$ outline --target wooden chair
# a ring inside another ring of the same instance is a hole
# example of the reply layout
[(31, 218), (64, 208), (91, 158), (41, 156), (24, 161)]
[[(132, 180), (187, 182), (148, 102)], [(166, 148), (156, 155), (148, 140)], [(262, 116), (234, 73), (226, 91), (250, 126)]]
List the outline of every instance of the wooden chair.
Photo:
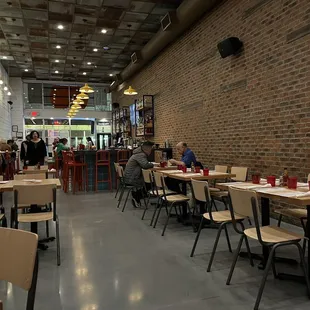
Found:
[[(14, 205), (12, 215), (13, 218), (11, 226), (18, 229), (18, 223), (33, 223), (44, 222), (52, 220), (56, 223), (56, 232), (57, 254), (57, 265), (60, 266), (60, 246), (59, 225), (59, 221), (57, 213), (56, 202), (56, 185), (29, 185), (17, 185), (13, 187), (14, 195)], [(24, 205), (33, 206), (41, 206), (50, 205), (52, 211), (45, 212), (33, 213), (19, 214), (18, 209), (20, 204)]]
[(34, 308), (38, 270), (38, 257), (37, 253), (38, 237), (36, 234), (20, 230), (5, 228), (0, 228), (0, 242), (2, 249), (0, 257), (0, 279), (11, 283), (19, 287), (28, 292), (26, 307), (25, 310), (33, 310)]
[(215, 165), (215, 171), (218, 172), (223, 173), (227, 173), (228, 167), (229, 166), (219, 165)]
[[(160, 199), (163, 195), (163, 190), (154, 189), (154, 185), (153, 176), (151, 170), (142, 169), (142, 172), (145, 185), (145, 191), (147, 194), (147, 199), (144, 199), (145, 204), (145, 208), (141, 219), (143, 220), (148, 209), (148, 206), (151, 198), (153, 197), (157, 198), (157, 204), (154, 211), (156, 214), (157, 207), (158, 209)], [(165, 189), (165, 191), (167, 195), (176, 194), (176, 192), (171, 191), (167, 189)]]
[[(213, 204), (216, 205), (215, 202), (215, 200), (223, 202), (226, 208), (227, 209), (228, 209), (227, 204), (228, 195), (228, 191), (222, 191), (216, 188), (210, 188), (211, 198)], [(231, 181), (235, 181), (244, 182), (247, 180), (248, 168), (244, 167), (232, 167), (231, 170), (231, 174), (235, 174), (237, 176), (231, 178)]]
[[(259, 306), (267, 278), (269, 272), (272, 266), (274, 277), (277, 278), (277, 274), (274, 259), (276, 249), (280, 247), (293, 245), (297, 247), (307, 286), (308, 293), (310, 297), (310, 282), (309, 280), (303, 252), (300, 242), (303, 236), (279, 227), (273, 226), (260, 226), (259, 214), (260, 212), (258, 204), (256, 192), (248, 190), (244, 190), (231, 187), (230, 186), (229, 191), (231, 203), (229, 204), (234, 228), (241, 236), (238, 246), (235, 252), (231, 268), (226, 284), (229, 285), (231, 280), (238, 257), (244, 240), (250, 238), (258, 241), (263, 246), (268, 247), (270, 251), (267, 263), (265, 267), (263, 278), (259, 290), (254, 309), (257, 310)], [(235, 214), (246, 217), (250, 217), (254, 219), (255, 227), (248, 228), (244, 230), (239, 230), (236, 224), (236, 219)]]
[[(200, 223), (196, 236), (193, 247), (191, 252), (190, 257), (193, 257), (194, 255), (198, 240), (205, 220), (209, 221), (213, 224), (219, 225), (217, 234), (209, 262), (207, 272), (210, 272), (213, 261), (217, 248), (218, 243), (221, 235), (222, 230), (224, 229), (228, 246), (229, 252), (232, 252), (229, 236), (227, 229), (227, 224), (232, 223), (232, 218), (229, 210), (212, 212), (212, 208), (211, 197), (207, 181), (199, 181), (191, 179), (193, 198), (198, 201), (206, 204), (206, 208), (207, 212), (203, 214)], [(236, 220), (241, 226), (243, 230), (244, 228), (242, 221), (247, 218), (236, 214), (235, 217)]]
[[(156, 190), (158, 197), (161, 190), (162, 192), (161, 199), (162, 201), (159, 206), (159, 210), (158, 210), (156, 219), (153, 227), (155, 228), (159, 218), (163, 205), (166, 207), (170, 205), (170, 206), (169, 210), (167, 214), (167, 218), (163, 228), (162, 235), (163, 236), (164, 236), (166, 228), (168, 224), (172, 210), (174, 207), (177, 215), (178, 213), (176, 206), (177, 205), (179, 205), (186, 202), (189, 212), (191, 212), (188, 202), (190, 199), (186, 196), (181, 194), (169, 195), (166, 192), (166, 188), (167, 188), (165, 183), (163, 174), (159, 172), (153, 172), (154, 177), (155, 189)], [(154, 219), (153, 217), (151, 223), (151, 225)], [(155, 212), (154, 215), (156, 213), (156, 209), (155, 208)]]
[(120, 184), (119, 179), (120, 179), (118, 173), (118, 169), (119, 163), (115, 162), (114, 161), (115, 177), (115, 183), (116, 191), (115, 198), (116, 198), (119, 192), (120, 188)]
[(124, 173), (123, 168), (120, 164), (118, 167), (118, 173), (120, 181), (120, 194), (118, 203), (117, 208), (119, 208), (121, 202), (124, 194), (127, 188), (128, 192), (122, 209), (122, 212), (124, 212), (125, 208), (126, 207), (129, 196), (129, 195), (132, 191), (132, 190), (136, 188), (135, 186), (130, 185), (126, 184), (124, 178)]
[[(284, 216), (294, 218), (296, 218), (300, 220), (302, 227), (306, 235), (307, 224), (308, 225), (309, 225), (307, 222), (307, 211), (306, 209), (294, 208), (283, 208), (279, 209), (275, 209), (274, 212), (278, 214), (279, 214), (278, 225), (280, 228), (283, 217)], [(303, 248), (304, 254), (306, 250), (307, 240), (308, 239), (304, 239), (303, 242)], [(308, 183), (310, 180), (310, 175), (309, 173), (307, 180)]]

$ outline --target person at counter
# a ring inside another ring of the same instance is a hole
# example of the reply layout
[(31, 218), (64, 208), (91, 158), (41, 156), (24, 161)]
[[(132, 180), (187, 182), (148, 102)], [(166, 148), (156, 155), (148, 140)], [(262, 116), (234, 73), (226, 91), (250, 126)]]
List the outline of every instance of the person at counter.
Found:
[(142, 169), (148, 169), (153, 168), (153, 164), (148, 161), (148, 156), (152, 153), (153, 143), (148, 141), (147, 141), (142, 144), (142, 146), (134, 150), (132, 155), (129, 159), (124, 172), (124, 180), (126, 184), (131, 185), (136, 187), (136, 191), (132, 191), (132, 203), (134, 207), (140, 207), (141, 205), (140, 201), (143, 196), (144, 181), (142, 173)]
[(28, 161), (28, 165), (30, 166), (34, 166), (38, 164), (43, 165), (44, 165), (45, 160), (47, 155), (47, 151), (45, 142), (41, 139), (38, 132), (33, 130), (30, 134), (30, 141), (28, 144), (27, 150), (26, 161)]
[(179, 142), (176, 146), (177, 153), (178, 152), (181, 156), (181, 160), (170, 159), (169, 162), (173, 165), (182, 165), (188, 167), (186, 168), (190, 168), (192, 163), (194, 163), (195, 166), (197, 161), (196, 158), (196, 157), (192, 150), (189, 148), (188, 148), (187, 144), (183, 142)]
[(65, 138), (61, 138), (63, 139), (60, 139), (57, 145), (56, 151), (57, 153), (58, 158), (61, 159), (62, 159), (62, 151), (66, 151), (71, 149), (69, 148), (71, 147), (67, 146), (68, 140)]

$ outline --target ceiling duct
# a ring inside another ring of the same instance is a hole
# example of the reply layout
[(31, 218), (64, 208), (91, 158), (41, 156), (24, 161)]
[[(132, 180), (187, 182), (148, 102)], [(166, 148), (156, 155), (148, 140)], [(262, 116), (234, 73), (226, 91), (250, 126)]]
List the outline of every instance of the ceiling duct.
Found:
[[(176, 20), (178, 21), (177, 27), (171, 27), (171, 31), (165, 31), (161, 28), (154, 36), (144, 47), (140, 52), (141, 54), (141, 60), (135, 63), (131, 62), (121, 73), (122, 80), (125, 81), (138, 72), (145, 65), (162, 51), (166, 47), (188, 29), (192, 25), (200, 19), (206, 12), (211, 11), (215, 7), (225, 0), (185, 0), (178, 8), (175, 13)], [(113, 89), (118, 86), (118, 82), (113, 85)]]

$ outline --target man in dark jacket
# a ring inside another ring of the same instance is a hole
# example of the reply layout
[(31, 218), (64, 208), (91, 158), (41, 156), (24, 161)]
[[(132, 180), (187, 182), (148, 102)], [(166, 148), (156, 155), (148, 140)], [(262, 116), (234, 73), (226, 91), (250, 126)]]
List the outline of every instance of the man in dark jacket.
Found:
[(142, 195), (142, 191), (144, 184), (143, 176), (142, 173), (142, 169), (148, 169), (153, 168), (153, 164), (149, 162), (147, 157), (151, 154), (152, 150), (153, 144), (152, 142), (147, 141), (142, 144), (142, 146), (134, 150), (132, 155), (129, 160), (126, 166), (124, 173), (124, 179), (125, 183), (131, 185), (136, 186), (137, 190), (132, 192), (132, 202), (135, 207), (140, 207), (140, 200)]

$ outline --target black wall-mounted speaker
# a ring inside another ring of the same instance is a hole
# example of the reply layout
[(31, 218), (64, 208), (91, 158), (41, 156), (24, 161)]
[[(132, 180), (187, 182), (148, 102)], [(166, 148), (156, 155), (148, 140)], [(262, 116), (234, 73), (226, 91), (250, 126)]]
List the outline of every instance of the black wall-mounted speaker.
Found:
[(219, 51), (222, 58), (225, 58), (229, 56), (238, 54), (241, 52), (243, 45), (242, 41), (238, 40), (240, 39), (236, 37), (230, 37), (220, 42), (217, 46)]

